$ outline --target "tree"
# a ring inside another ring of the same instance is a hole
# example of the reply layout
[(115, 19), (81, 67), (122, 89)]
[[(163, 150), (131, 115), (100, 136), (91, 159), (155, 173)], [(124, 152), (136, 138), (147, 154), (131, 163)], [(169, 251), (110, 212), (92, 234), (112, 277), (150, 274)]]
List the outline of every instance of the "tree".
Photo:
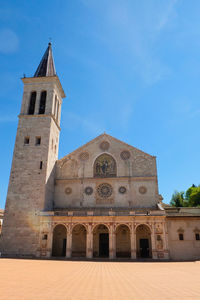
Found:
[(183, 207), (184, 205), (184, 194), (183, 190), (182, 192), (175, 191), (172, 196), (170, 203), (170, 205), (174, 206), (175, 207)]
[(200, 186), (196, 187), (193, 187), (191, 193), (190, 192), (190, 197), (189, 202), (190, 206), (194, 207), (199, 206), (200, 206)]

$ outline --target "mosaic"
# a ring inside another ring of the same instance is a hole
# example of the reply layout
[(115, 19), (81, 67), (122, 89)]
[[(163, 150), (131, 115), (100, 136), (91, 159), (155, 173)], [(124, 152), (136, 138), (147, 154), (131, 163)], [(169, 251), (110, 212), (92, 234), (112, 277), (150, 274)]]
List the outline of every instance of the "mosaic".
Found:
[(94, 164), (94, 177), (116, 177), (117, 173), (116, 167), (116, 163), (114, 159), (110, 155), (106, 154), (101, 154), (96, 160)]

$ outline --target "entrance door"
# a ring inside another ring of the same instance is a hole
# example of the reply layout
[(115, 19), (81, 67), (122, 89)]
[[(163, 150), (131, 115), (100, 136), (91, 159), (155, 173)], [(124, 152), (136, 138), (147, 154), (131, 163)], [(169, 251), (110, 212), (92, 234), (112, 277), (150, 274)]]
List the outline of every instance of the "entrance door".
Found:
[(100, 233), (99, 236), (99, 256), (104, 257), (108, 257), (109, 255), (109, 234), (107, 233)]
[(149, 240), (147, 239), (140, 239), (140, 257), (144, 258), (148, 258), (149, 256)]

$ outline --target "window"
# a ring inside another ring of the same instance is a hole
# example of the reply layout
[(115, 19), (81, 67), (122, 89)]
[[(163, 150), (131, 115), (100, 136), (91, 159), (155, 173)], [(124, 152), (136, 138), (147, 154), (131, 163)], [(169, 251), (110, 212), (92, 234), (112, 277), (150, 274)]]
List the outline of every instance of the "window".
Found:
[(200, 241), (200, 234), (198, 233), (196, 233), (195, 236), (196, 240)]
[(35, 145), (40, 145), (41, 143), (41, 137), (36, 137), (35, 140)]
[(46, 99), (47, 92), (46, 91), (42, 91), (44, 92), (41, 92), (40, 103), (39, 110), (39, 114), (44, 114), (45, 113)]
[(43, 166), (43, 162), (41, 161), (40, 161), (40, 168), (41, 170)]
[(53, 113), (56, 118), (56, 113), (57, 99), (57, 95), (55, 95), (54, 106), (54, 112)]
[(159, 235), (157, 235), (157, 241), (160, 241), (161, 240), (161, 236)]
[(30, 140), (30, 139), (27, 135), (24, 139), (24, 145), (28, 145)]
[(183, 233), (179, 233), (179, 240), (184, 240), (184, 236)]
[(47, 240), (48, 239), (48, 235), (47, 234), (43, 234), (42, 239), (43, 240)]
[(36, 92), (32, 92), (30, 98), (30, 100), (28, 112), (29, 115), (33, 115), (35, 110), (36, 95)]

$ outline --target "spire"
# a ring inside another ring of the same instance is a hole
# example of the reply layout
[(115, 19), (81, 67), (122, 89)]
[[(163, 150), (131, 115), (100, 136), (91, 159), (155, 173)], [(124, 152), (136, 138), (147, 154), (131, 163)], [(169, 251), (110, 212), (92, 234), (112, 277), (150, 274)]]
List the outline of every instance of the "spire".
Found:
[(34, 75), (34, 77), (41, 77), (52, 76), (56, 76), (56, 72), (53, 58), (52, 51), (51, 43), (49, 42), (47, 49), (44, 54), (40, 63)]

